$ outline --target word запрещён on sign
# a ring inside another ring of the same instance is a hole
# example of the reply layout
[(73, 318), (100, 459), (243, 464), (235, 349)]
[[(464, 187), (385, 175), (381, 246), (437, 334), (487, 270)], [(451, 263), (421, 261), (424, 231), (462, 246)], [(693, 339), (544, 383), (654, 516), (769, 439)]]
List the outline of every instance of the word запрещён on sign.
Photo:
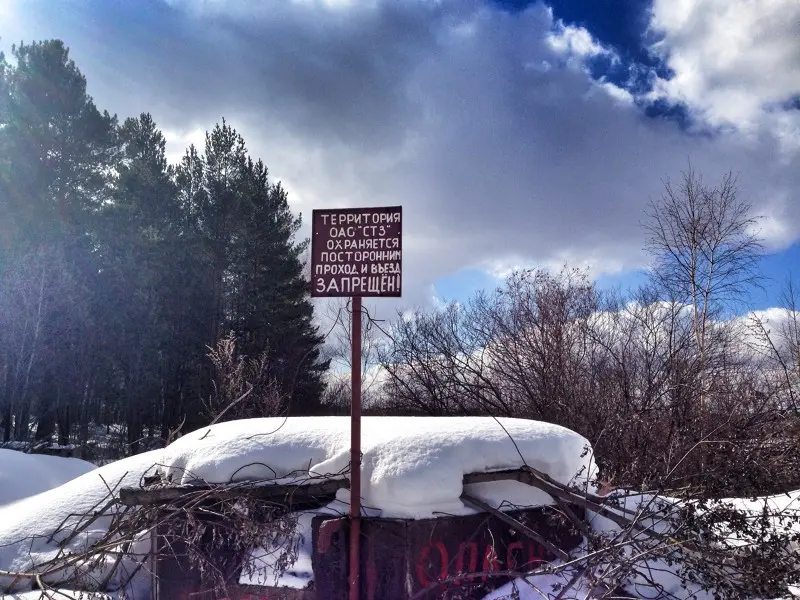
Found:
[(399, 296), (401, 291), (402, 227), (401, 207), (382, 208), (314, 211), (313, 221), (312, 266), (312, 296)]

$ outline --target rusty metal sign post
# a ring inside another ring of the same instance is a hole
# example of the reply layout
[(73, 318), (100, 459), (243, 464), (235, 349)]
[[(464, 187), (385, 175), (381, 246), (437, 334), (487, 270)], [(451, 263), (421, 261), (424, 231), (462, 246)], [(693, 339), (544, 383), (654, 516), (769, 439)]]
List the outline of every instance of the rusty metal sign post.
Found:
[(311, 296), (316, 297), (351, 297), (352, 306), (351, 347), (351, 456), (350, 517), (349, 600), (358, 600), (360, 587), (361, 441), (361, 381), (362, 297), (401, 297), (402, 282), (402, 206), (370, 208), (313, 210), (312, 218)]

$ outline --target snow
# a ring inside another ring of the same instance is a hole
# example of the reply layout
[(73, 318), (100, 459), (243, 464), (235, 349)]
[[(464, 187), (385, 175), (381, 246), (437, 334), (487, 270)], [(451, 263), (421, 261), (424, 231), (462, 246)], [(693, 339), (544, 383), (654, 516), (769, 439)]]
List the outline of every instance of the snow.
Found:
[[(33, 570), (36, 566), (54, 558), (59, 551), (58, 540), (65, 538), (66, 532), (56, 535), (54, 541), (49, 538), (58, 530), (69, 532), (81, 521), (81, 516), (100, 508), (108, 501), (109, 487), (114, 490), (128, 486), (138, 486), (144, 473), (152, 469), (159, 459), (161, 451), (151, 451), (115, 462), (84, 474), (56, 488), (0, 507), (0, 569), (18, 572)], [(104, 516), (99, 518), (70, 542), (67, 549), (79, 553), (106, 533), (111, 516)], [(11, 582), (7, 577), (0, 577), (0, 589)], [(29, 581), (23, 580), (17, 586), (29, 586)]]
[[(701, 600), (715, 600), (714, 591), (704, 591), (699, 584), (686, 581), (679, 576), (680, 564), (669, 565), (662, 558), (641, 558), (638, 562), (638, 573), (631, 576), (625, 584), (628, 591), (636, 597), (645, 599), (666, 598)], [(564, 571), (554, 574), (540, 574), (511, 582), (485, 596), (483, 600), (539, 600), (558, 597), (565, 583), (570, 580), (573, 572)], [(730, 498), (717, 501), (755, 516), (760, 515), (766, 506), (772, 514), (780, 515), (787, 519), (800, 512), (800, 490), (789, 493), (752, 499)], [(620, 506), (625, 509), (639, 511), (643, 514), (652, 513), (679, 501), (672, 498), (645, 494), (624, 494), (620, 494)], [(606, 517), (589, 511), (588, 516), (593, 530), (611, 540), (624, 534), (621, 527)], [(587, 577), (580, 577), (562, 598), (566, 599), (594, 597), (598, 594), (592, 595), (592, 587)], [(668, 525), (664, 519), (641, 519), (638, 523), (659, 533), (666, 533)], [(580, 547), (570, 556), (581, 567), (580, 559), (585, 555), (585, 547)], [(791, 587), (786, 591), (791, 596), (800, 597), (800, 587)], [(782, 529), (785, 524), (777, 517), (772, 517), (773, 525), (776, 529)], [(800, 524), (794, 522), (789, 526), (793, 532), (800, 534)], [(635, 550), (625, 548), (623, 554), (628, 555)], [(629, 539), (637, 537), (628, 533)]]
[(15, 594), (1, 595), (0, 600), (117, 600), (118, 596), (116, 594), (90, 593), (64, 589), (57, 589), (48, 596), (43, 595), (41, 591), (34, 591)]
[[(79, 476), (51, 490), (0, 506), (0, 568), (12, 571), (29, 571), (58, 555), (58, 539), (65, 539), (65, 532), (50, 539), (55, 530), (71, 530), (84, 515), (106, 504), (110, 489), (140, 485), (144, 473), (160, 471), (175, 483), (186, 484), (200, 480), (212, 483), (257, 480), (304, 479), (317, 476), (346, 477), (349, 468), (350, 420), (345, 417), (255, 419), (222, 423), (190, 433), (167, 447), (111, 463)], [(583, 481), (594, 468), (586, 439), (571, 431), (552, 424), (517, 419), (365, 417), (362, 422), (362, 502), (371, 516), (423, 518), (444, 514), (467, 514), (474, 512), (460, 501), (463, 474), (518, 467), (528, 463), (561, 482)], [(512, 498), (519, 505), (549, 504), (552, 499), (516, 482), (500, 482), (470, 486), (470, 492), (495, 505)], [(310, 572), (310, 520), (318, 511), (299, 515), (300, 559), (279, 581), (279, 585), (306, 585)], [(106, 534), (110, 515), (99, 518), (70, 542), (67, 550), (79, 552)], [(275, 576), (269, 565), (267, 550), (253, 551), (254, 577), (264, 581)], [(8, 474), (8, 487), (18, 490), (17, 497), (35, 490), (25, 487), (26, 473), (18, 469)], [(334, 506), (328, 508), (335, 514), (347, 514), (350, 492), (341, 489)], [(21, 581), (16, 589), (29, 589), (30, 581)], [(0, 576), (0, 586), (10, 582)]]
[[(305, 590), (313, 580), (312, 565), (313, 548), (312, 543), (312, 521), (315, 516), (343, 517), (348, 515), (349, 503), (338, 499), (321, 508), (294, 513), (297, 518), (296, 537), (298, 544), (298, 556), (292, 565), (282, 574), (274, 567), (280, 550), (277, 546), (269, 549), (259, 548), (252, 551), (247, 559), (239, 580), (239, 584), (284, 587)], [(372, 508), (362, 508), (362, 514), (367, 517), (378, 517), (380, 512)]]
[[(49, 539), (58, 528), (70, 530), (87, 514), (105, 504), (110, 489), (139, 486), (145, 473), (161, 472), (177, 484), (197, 482), (224, 483), (232, 481), (300, 481), (323, 476), (346, 478), (349, 464), (350, 424), (348, 417), (254, 419), (219, 424), (190, 433), (167, 447), (124, 459), (84, 473), (93, 466), (79, 461), (0, 450), (0, 493), (11, 499), (0, 505), (0, 570), (29, 571), (55, 557), (62, 534)], [(365, 515), (392, 518), (424, 518), (475, 512), (460, 501), (463, 474), (514, 468), (527, 464), (547, 473), (555, 480), (589, 487), (588, 479), (595, 469), (588, 441), (576, 433), (555, 425), (521, 419), (404, 417), (365, 417), (362, 421), (362, 501)], [(255, 548), (249, 559), (250, 573), (242, 575), (241, 583), (305, 588), (311, 582), (311, 519), (318, 514), (344, 515), (348, 513), (349, 491), (341, 488), (335, 501), (321, 509), (297, 513), (298, 558), (285, 574), (278, 576), (274, 568), (275, 550)], [(520, 482), (498, 482), (470, 485), (466, 491), (494, 505), (534, 506), (552, 503), (551, 497)], [(515, 581), (487, 595), (486, 600), (515, 597), (524, 600), (557, 596), (565, 580), (564, 575), (549, 573)], [(647, 564), (665, 590), (680, 598), (696, 592), (698, 600), (711, 597), (696, 589), (684, 589), (675, 569), (656, 558)], [(755, 514), (767, 503), (773, 510), (797, 510), (800, 503), (800, 491), (791, 494), (751, 500), (728, 499), (737, 506)], [(68, 544), (68, 549), (78, 553), (106, 533), (110, 517), (102, 516)], [(590, 513), (591, 525), (598, 532), (613, 536), (621, 533), (618, 526), (605, 517)], [(41, 592), (28, 592), (31, 582), (24, 580), (17, 584), (20, 594), (1, 597), (5, 600), (33, 600), (41, 597)], [(633, 579), (630, 589), (645, 598), (654, 596), (652, 585)], [(585, 597), (590, 593), (589, 582), (581, 580), (563, 598)], [(148, 598), (147, 581), (137, 581), (130, 591), (137, 600)], [(649, 495), (629, 495), (624, 505), (632, 509), (653, 499)], [(137, 552), (147, 552), (149, 542), (142, 540)], [(0, 577), (0, 590), (11, 581)], [(80, 597), (67, 591), (63, 597)]]
[(330, 506), (320, 510), (297, 513), (296, 535), (299, 541), (297, 558), (287, 571), (281, 574), (275, 567), (275, 562), (277, 558), (275, 548), (266, 549), (260, 548), (253, 550), (248, 558), (239, 580), (240, 584), (251, 585), (286, 587), (297, 589), (305, 589), (313, 579), (312, 566), (312, 558), (313, 552), (311, 532), (312, 519), (319, 514), (341, 515), (341, 504), (337, 512), (336, 502)]
[[(643, 573), (634, 573), (627, 581), (627, 588), (639, 598), (673, 597), (681, 598), (694, 596), (695, 600), (710, 600), (714, 597), (703, 591), (699, 585), (684, 581), (678, 574), (679, 565), (670, 566), (661, 558), (640, 558), (638, 571)], [(668, 507), (679, 502), (672, 498), (648, 494), (624, 493), (619, 496), (619, 507), (639, 514), (638, 524), (659, 534), (667, 534), (670, 524), (666, 518), (645, 518), (640, 515), (655, 514), (668, 515), (673, 511)], [(587, 516), (593, 531), (604, 536), (608, 543), (625, 540), (642, 540), (647, 539), (645, 535), (626, 532), (616, 523), (604, 516), (587, 510)], [(628, 545), (621, 550), (621, 555), (629, 557), (639, 550), (633, 545)]]
[[(495, 506), (511, 504), (518, 507), (553, 504), (551, 496), (517, 481), (503, 481), (462, 486), (464, 474), (514, 468), (529, 464), (563, 483), (587, 483), (587, 476), (595, 470), (587, 440), (570, 430), (551, 424), (520, 419), (413, 417), (365, 417), (362, 421), (362, 503), (371, 516), (390, 518), (424, 518), (475, 512), (459, 499), (464, 490)], [(346, 477), (350, 458), (350, 419), (345, 417), (282, 419), (276, 418), (229, 422), (198, 430), (176, 441), (165, 450), (160, 471), (175, 483), (186, 484), (199, 481), (212, 483), (305, 477)], [(349, 490), (341, 489), (335, 502), (321, 510), (298, 514), (299, 557), (288, 571), (279, 577), (275, 571), (276, 549), (254, 549), (240, 583), (304, 588), (311, 581), (311, 520), (315, 514), (348, 514)]]
[[(558, 573), (556, 574), (545, 574), (535, 575), (522, 579), (517, 579), (504, 585), (484, 596), (483, 600), (547, 600), (559, 597), (563, 588), (568, 584), (571, 576)], [(568, 591), (563, 594), (562, 599), (567, 600), (592, 598), (592, 589), (584, 580), (579, 580), (572, 585)]]
[(26, 497), (35, 495), (59, 486), (96, 468), (94, 464), (75, 458), (65, 458), (41, 454), (30, 454), (8, 449), (0, 449), (0, 507)]
[[(553, 503), (548, 496), (518, 482), (496, 482), (479, 484), (463, 489), (462, 481), (465, 474), (515, 468), (528, 464), (546, 473), (559, 482), (585, 485), (595, 469), (587, 439), (567, 429), (553, 424), (527, 420), (484, 417), (363, 417), (362, 422), (362, 503), (380, 511), (381, 516), (389, 518), (429, 518), (444, 514), (469, 514), (474, 512), (459, 499), (464, 490), (494, 505), (511, 500), (521, 507)], [(346, 477), (350, 458), (350, 420), (346, 417), (305, 417), (288, 419), (270, 418), (228, 422), (201, 429), (181, 438), (165, 449), (160, 470), (175, 483), (186, 484), (200, 480), (211, 483), (225, 483), (233, 481), (277, 479), (304, 473), (317, 477)], [(347, 492), (343, 491), (339, 499), (347, 501)]]

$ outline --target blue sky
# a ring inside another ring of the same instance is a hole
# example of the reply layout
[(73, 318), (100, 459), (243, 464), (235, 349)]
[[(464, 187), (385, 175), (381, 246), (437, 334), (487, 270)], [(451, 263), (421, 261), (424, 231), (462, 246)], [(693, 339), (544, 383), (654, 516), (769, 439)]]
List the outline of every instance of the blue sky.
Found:
[(150, 111), (167, 136), (169, 155), (176, 161), (189, 143), (202, 143), (203, 132), (224, 117), (244, 135), (251, 153), (264, 159), (274, 177), (285, 183), (295, 210), (308, 214), (312, 208), (401, 204), (405, 207), (404, 296), (400, 304), (383, 300), (379, 310), (431, 305), (441, 298), (462, 300), (477, 289), (494, 286), (511, 267), (586, 265), (602, 287), (636, 285), (647, 263), (641, 226), (646, 204), (660, 194), (665, 179), (677, 180), (689, 161), (711, 184), (729, 170), (739, 175), (740, 191), (763, 219), (765, 290), (752, 293), (754, 309), (775, 304), (781, 282), (800, 262), (800, 8), (796, 0), (556, 0), (544, 3), (509, 0), (290, 0), (257, 4), (243, 0), (110, 2), (103, 0), (0, 0), (0, 46), (7, 50), (12, 41), (58, 37), (68, 43), (98, 105), (122, 117)]
[[(795, 243), (787, 249), (777, 253), (765, 254), (761, 262), (761, 270), (764, 280), (758, 288), (753, 289), (747, 302), (747, 308), (751, 310), (762, 310), (779, 305), (789, 276), (795, 283), (800, 281), (800, 243)], [(463, 301), (481, 289), (492, 289), (500, 283), (500, 279), (480, 269), (464, 269), (452, 275), (440, 278), (435, 285), (437, 296), (440, 301)], [(646, 269), (642, 268), (612, 275), (606, 274), (595, 277), (598, 288), (605, 290), (631, 290), (647, 282)]]

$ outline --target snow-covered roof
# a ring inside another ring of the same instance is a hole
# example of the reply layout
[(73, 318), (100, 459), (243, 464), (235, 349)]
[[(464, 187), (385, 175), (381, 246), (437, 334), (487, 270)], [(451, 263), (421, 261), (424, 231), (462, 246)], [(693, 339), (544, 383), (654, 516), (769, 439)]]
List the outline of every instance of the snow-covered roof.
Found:
[[(362, 422), (362, 502), (385, 517), (426, 518), (441, 514), (466, 514), (472, 511), (460, 501), (464, 474), (531, 466), (562, 483), (585, 483), (593, 468), (590, 446), (585, 438), (561, 426), (531, 420), (487, 417), (363, 417)], [(267, 418), (227, 422), (198, 430), (181, 438), (164, 450), (160, 471), (175, 484), (185, 484), (200, 480), (209, 483), (286, 478), (301, 471), (319, 477), (347, 477), (350, 457), (350, 419), (346, 417), (306, 417), (302, 418)], [(549, 504), (553, 501), (544, 493), (518, 482), (490, 482), (471, 486), (469, 492), (493, 504), (505, 501), (524, 506)], [(342, 500), (350, 493), (341, 489)]]

